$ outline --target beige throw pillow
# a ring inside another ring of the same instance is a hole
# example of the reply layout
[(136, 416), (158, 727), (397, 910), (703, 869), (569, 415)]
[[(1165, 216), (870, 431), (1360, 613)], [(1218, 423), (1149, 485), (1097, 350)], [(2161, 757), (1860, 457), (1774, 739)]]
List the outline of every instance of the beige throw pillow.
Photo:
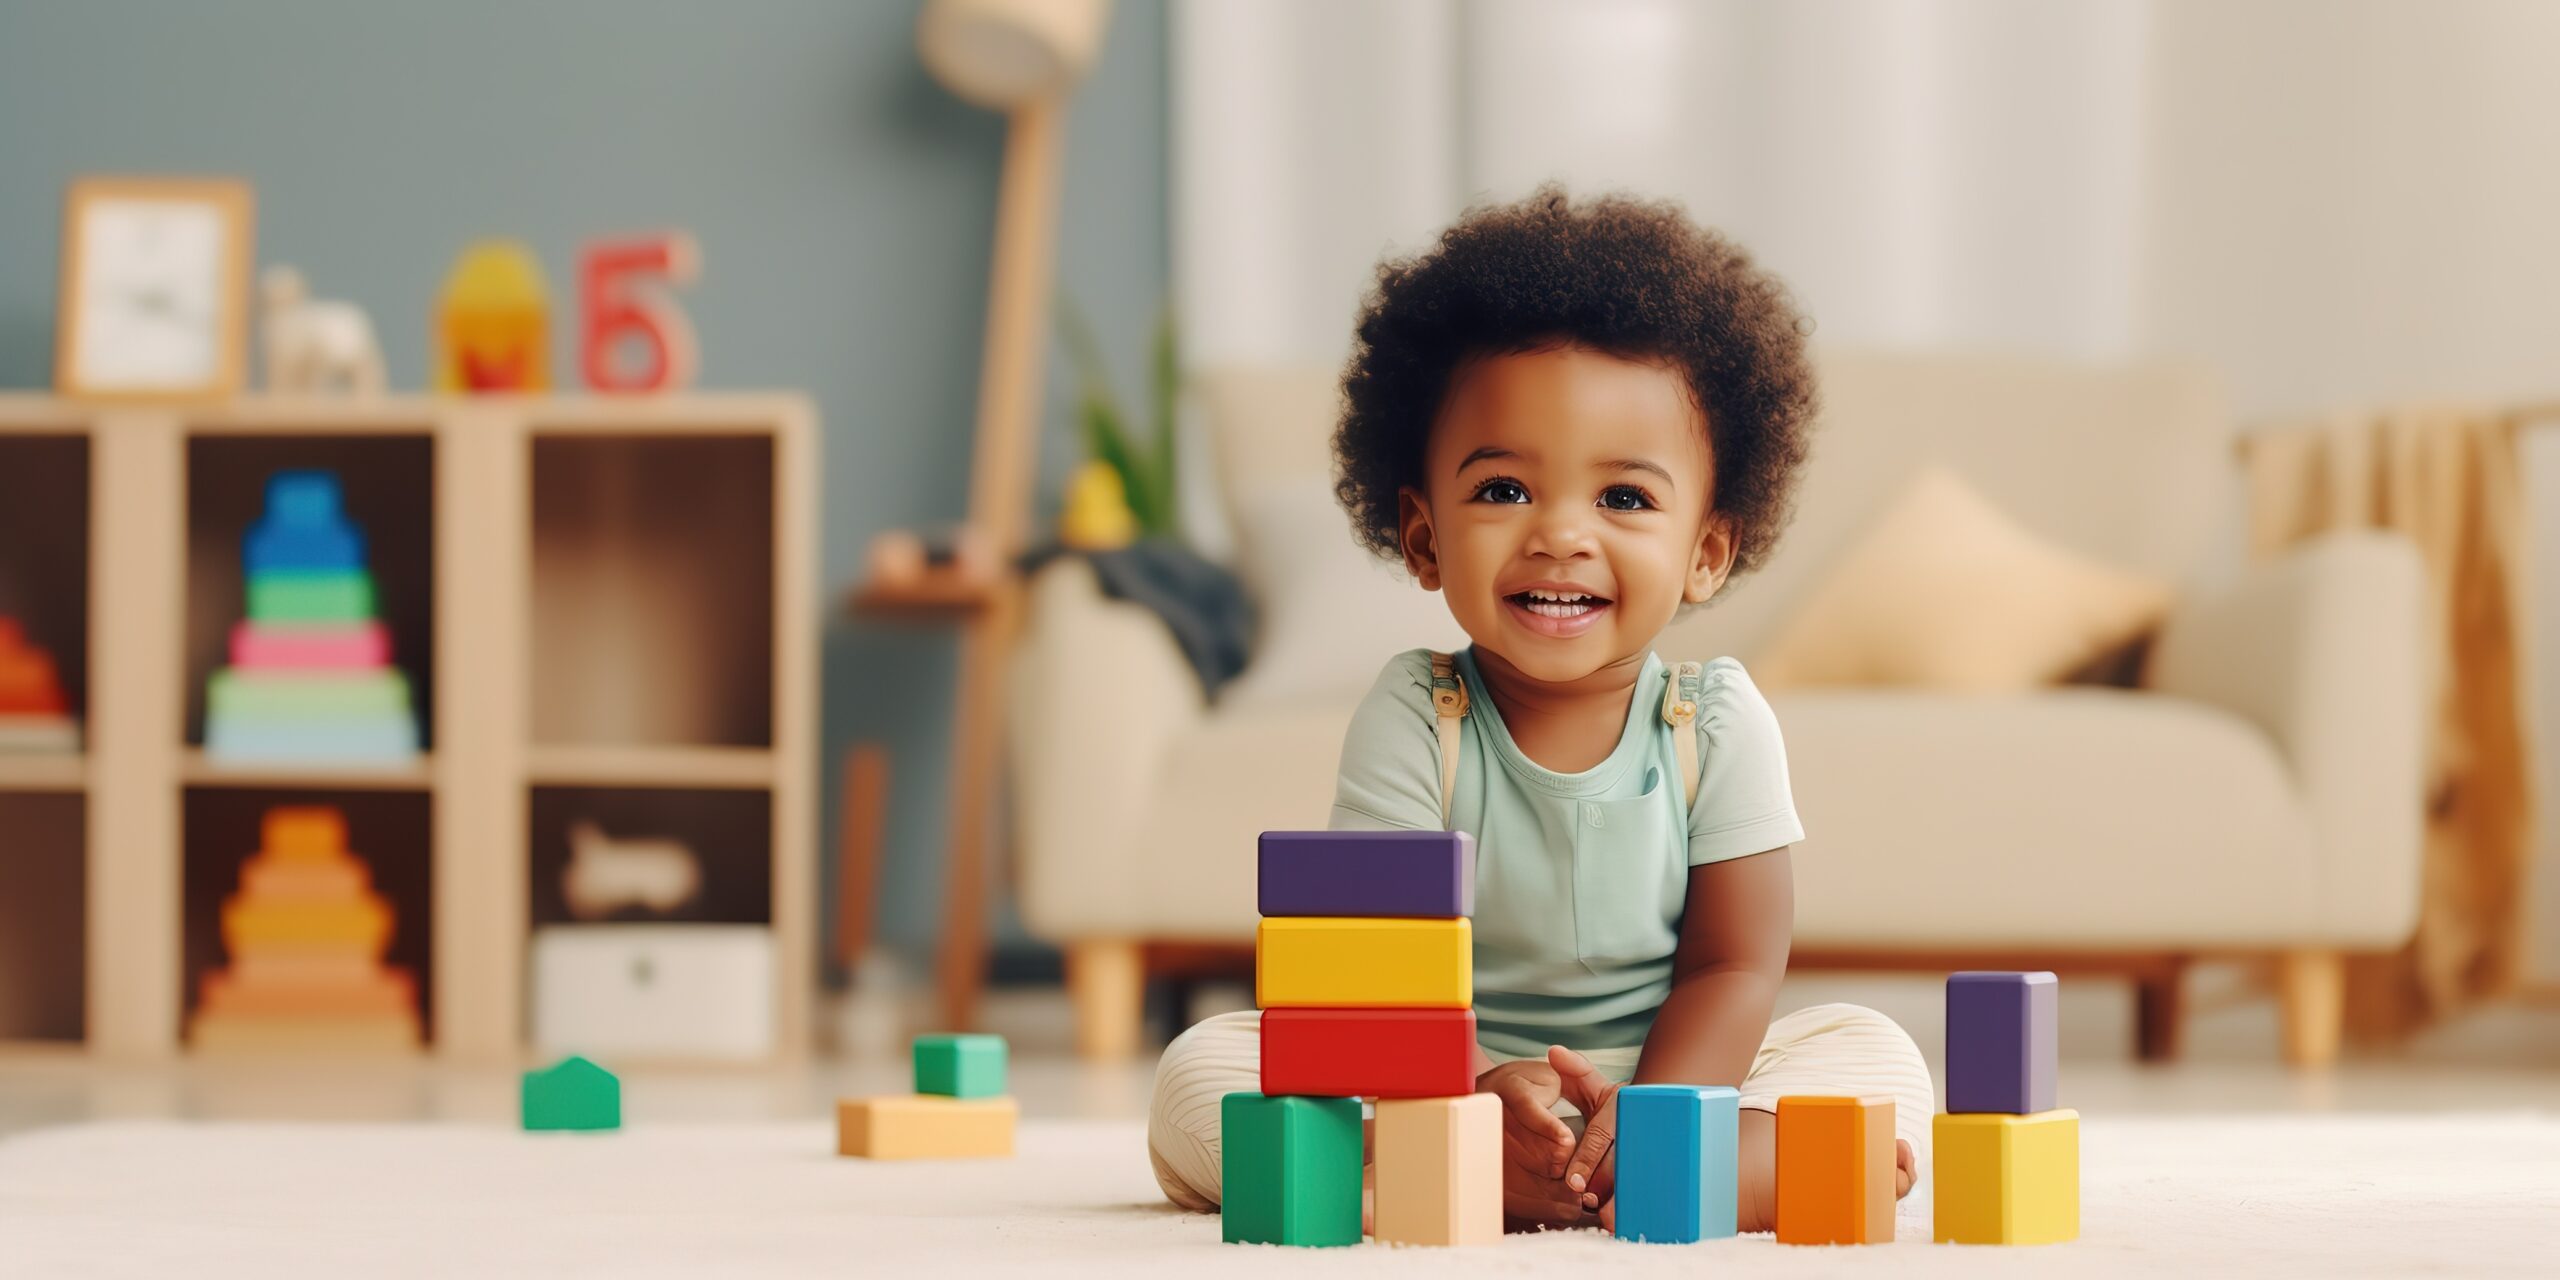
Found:
[(2037, 537), (1991, 504), (1951, 470), (1932, 466), (1919, 473), (1780, 627), (1751, 670), (1762, 687), (1892, 685), (1977, 693), (2016, 692), (2054, 682), (2141, 636), (2159, 622), (2173, 598), (2167, 583), (2098, 563)]

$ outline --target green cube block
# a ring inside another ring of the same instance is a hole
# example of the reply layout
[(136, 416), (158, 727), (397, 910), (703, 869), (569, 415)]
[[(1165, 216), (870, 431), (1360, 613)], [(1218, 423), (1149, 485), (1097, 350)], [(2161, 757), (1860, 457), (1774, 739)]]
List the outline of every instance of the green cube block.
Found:
[(251, 574), (247, 583), (248, 617), (261, 623), (361, 622), (375, 617), (374, 585), (368, 572), (358, 570), (337, 571), (269, 571)]
[(1363, 1147), (1361, 1103), (1355, 1098), (1269, 1097), (1254, 1092), (1227, 1093), (1222, 1101), (1222, 1227), (1225, 1242), (1313, 1246), (1356, 1245), (1362, 1241)]
[(521, 1104), (522, 1127), (528, 1131), (606, 1131), (620, 1128), (619, 1081), (612, 1073), (585, 1058), (572, 1055), (549, 1069), (527, 1072), (522, 1079)]
[(999, 1097), (1007, 1092), (1007, 1043), (1001, 1036), (981, 1034), (936, 1034), (916, 1037), (912, 1048), (914, 1091), (919, 1094), (963, 1098)]

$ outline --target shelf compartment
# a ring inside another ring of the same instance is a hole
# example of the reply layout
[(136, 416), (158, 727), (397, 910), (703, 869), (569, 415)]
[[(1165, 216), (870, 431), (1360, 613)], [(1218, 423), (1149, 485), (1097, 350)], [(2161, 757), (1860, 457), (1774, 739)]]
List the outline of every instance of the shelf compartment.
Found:
[(184, 742), (191, 747), (204, 744), (208, 678), (228, 663), (232, 629), (245, 615), (244, 539), (262, 513), (268, 478), (281, 470), (322, 469), (338, 475), (346, 518), (363, 532), (377, 618), (390, 636), (390, 661), (407, 679), (421, 748), (432, 747), (435, 668), (433, 642), (434, 440), (426, 433), (325, 434), (317, 420), (307, 429), (261, 433), (248, 425), (195, 426), (186, 444), (187, 538), (186, 645)]
[(391, 929), (380, 964), (404, 972), (415, 1002), (422, 1039), (433, 1025), (432, 808), (430, 796), (421, 791), (318, 790), (290, 787), (254, 788), (190, 787), (183, 795), (182, 1015), (180, 1037), (192, 1047), (195, 1019), (203, 1001), (206, 975), (227, 968), (235, 958), (223, 940), (223, 905), (243, 889), (242, 866), (263, 847), (266, 814), (281, 806), (326, 806), (344, 814), (346, 848), (363, 864), (371, 892), (391, 909)]
[(0, 1042), (80, 1042), (86, 1034), (86, 910), (85, 799), (77, 794), (0, 793)]
[(81, 433), (0, 432), (0, 617), (13, 618), (24, 631), (26, 642), (50, 657), (72, 718), (83, 719), (87, 706), (91, 463), (89, 438)]
[(688, 746), (769, 748), (773, 742), (775, 599), (775, 451), (769, 437), (735, 434), (607, 433), (539, 434), (532, 438), (532, 740), (542, 746)]
[[(534, 926), (628, 922), (670, 923), (771, 924), (773, 830), (772, 795), (759, 788), (535, 786), (528, 807), (529, 923)], [(602, 894), (603, 915), (581, 915), (571, 910), (564, 878), (571, 862), (574, 834), (584, 823), (606, 846), (589, 855), (611, 865), (587, 884), (623, 887), (626, 894)], [(692, 856), (694, 891), (674, 906), (650, 903), (649, 896), (666, 883), (668, 854), (658, 842), (678, 843)]]

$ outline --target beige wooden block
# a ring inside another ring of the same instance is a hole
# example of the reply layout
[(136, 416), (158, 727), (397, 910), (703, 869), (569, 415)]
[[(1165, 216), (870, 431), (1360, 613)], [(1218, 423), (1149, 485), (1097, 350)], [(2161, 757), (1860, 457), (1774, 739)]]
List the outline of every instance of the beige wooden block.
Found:
[(1376, 1104), (1375, 1131), (1376, 1195), (1374, 1233), (1378, 1242), (1444, 1246), (1497, 1245), (1502, 1237), (1501, 1104), (1494, 1094), (1479, 1093), (1453, 1097), (1381, 1100)]
[(969, 1099), (915, 1095), (844, 1099), (838, 1103), (839, 1155), (872, 1159), (939, 1159), (1011, 1156), (1013, 1152), (1019, 1105), (1011, 1096)]

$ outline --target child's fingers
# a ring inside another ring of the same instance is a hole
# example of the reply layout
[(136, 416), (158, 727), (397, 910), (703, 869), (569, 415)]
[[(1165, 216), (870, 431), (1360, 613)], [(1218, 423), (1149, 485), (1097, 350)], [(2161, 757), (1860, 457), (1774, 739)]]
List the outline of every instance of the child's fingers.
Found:
[(1549, 1177), (1559, 1177), (1574, 1144), (1570, 1127), (1534, 1098), (1505, 1089), (1497, 1093), (1506, 1108), (1505, 1143), (1516, 1163), (1525, 1169), (1541, 1170)]
[(1618, 1087), (1582, 1054), (1563, 1046), (1550, 1046), (1547, 1060), (1557, 1074), (1561, 1096), (1586, 1115), (1595, 1114)]
[(1598, 1185), (1608, 1156), (1614, 1147), (1615, 1108), (1606, 1105), (1589, 1117), (1581, 1140), (1575, 1149), (1565, 1171), (1566, 1184), (1577, 1192), (1588, 1192), (1605, 1196), (1605, 1190)]

